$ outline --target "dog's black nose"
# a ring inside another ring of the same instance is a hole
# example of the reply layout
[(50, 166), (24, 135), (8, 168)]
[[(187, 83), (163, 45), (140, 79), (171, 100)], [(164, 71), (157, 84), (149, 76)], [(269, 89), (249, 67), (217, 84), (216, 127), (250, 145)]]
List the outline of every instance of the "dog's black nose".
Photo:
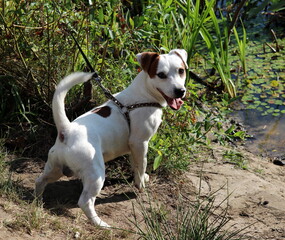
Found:
[(186, 91), (186, 89), (184, 88), (177, 88), (177, 90), (176, 88), (174, 92), (176, 97), (176, 98), (180, 98), (183, 97)]

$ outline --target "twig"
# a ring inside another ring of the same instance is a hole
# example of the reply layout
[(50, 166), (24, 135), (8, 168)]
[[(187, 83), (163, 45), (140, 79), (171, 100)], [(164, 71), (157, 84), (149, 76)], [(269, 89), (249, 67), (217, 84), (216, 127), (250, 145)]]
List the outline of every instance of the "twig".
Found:
[(200, 77), (195, 73), (191, 71), (189, 71), (189, 77), (193, 79), (197, 82), (207, 87), (208, 87), (208, 84), (204, 82), (202, 78)]
[(20, 25), (16, 24), (12, 24), (13, 27), (18, 28), (28, 29), (37, 30), (45, 30), (46, 29), (48, 25), (53, 24), (51, 23), (47, 24), (45, 26), (37, 27), (33, 27)]
[(272, 51), (272, 52), (276, 53), (278, 51), (266, 42), (265, 43)]
[(202, 80), (204, 79), (198, 76), (198, 75), (191, 71), (189, 71), (189, 77), (191, 78), (202, 85), (206, 86), (209, 89), (213, 91), (217, 91), (219, 89), (217, 88), (213, 85)]
[(271, 29), (271, 32), (275, 41), (276, 45), (276, 52), (279, 52), (280, 50), (280, 49), (276, 35), (273, 29)]
[(229, 26), (228, 33), (228, 42), (230, 41), (230, 37), (232, 30), (236, 23), (240, 12), (242, 8), (246, 2), (248, 0), (242, 0), (238, 6), (234, 14), (234, 16)]

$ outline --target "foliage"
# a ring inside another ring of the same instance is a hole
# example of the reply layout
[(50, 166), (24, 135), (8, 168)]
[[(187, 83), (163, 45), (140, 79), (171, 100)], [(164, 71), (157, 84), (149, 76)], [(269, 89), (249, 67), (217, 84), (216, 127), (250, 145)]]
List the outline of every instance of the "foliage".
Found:
[[(229, 142), (234, 142), (238, 140), (244, 140), (247, 136), (245, 131), (238, 129), (236, 125), (228, 120), (226, 120), (223, 114), (213, 110), (209, 112), (203, 112), (186, 104), (178, 112), (168, 111), (165, 115), (165, 121), (162, 122), (161, 131), (157, 132), (150, 142), (149, 147), (150, 148), (149, 159), (153, 159), (153, 170), (156, 170), (159, 166), (163, 166), (163, 169), (167, 171), (186, 170), (193, 160), (193, 154), (202, 145), (210, 148), (211, 142), (216, 141), (223, 145)], [(172, 122), (171, 119), (175, 119), (180, 120)], [(218, 108), (222, 109), (221, 104)]]

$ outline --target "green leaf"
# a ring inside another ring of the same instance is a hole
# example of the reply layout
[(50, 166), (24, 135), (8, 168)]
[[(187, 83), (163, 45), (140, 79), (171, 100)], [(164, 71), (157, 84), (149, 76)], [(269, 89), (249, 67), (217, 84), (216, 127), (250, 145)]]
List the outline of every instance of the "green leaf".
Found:
[(231, 134), (236, 127), (234, 126), (236, 125), (232, 125), (232, 126), (224, 132), (227, 134)]
[(245, 137), (245, 132), (243, 131), (239, 131), (235, 133), (234, 136), (235, 137), (237, 137), (243, 140)]
[(132, 18), (130, 16), (129, 21), (130, 25), (132, 28), (133, 30), (134, 28), (134, 22)]
[(154, 172), (160, 165), (162, 160), (162, 155), (159, 154), (155, 159), (153, 164), (153, 168)]
[(104, 17), (103, 8), (101, 8), (99, 9), (98, 18), (100, 23), (103, 23), (104, 21)]
[(166, 9), (172, 4), (172, 0), (169, 0), (165, 3), (164, 8), (165, 9)]

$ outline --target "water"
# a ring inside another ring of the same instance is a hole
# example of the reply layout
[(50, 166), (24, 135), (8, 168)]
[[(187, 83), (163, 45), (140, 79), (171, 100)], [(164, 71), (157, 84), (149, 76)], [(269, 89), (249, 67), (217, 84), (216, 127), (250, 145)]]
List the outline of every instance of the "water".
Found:
[(281, 114), (278, 116), (266, 115), (268, 116), (262, 116), (262, 112), (257, 110), (249, 109), (244, 109), (242, 110), (236, 111), (233, 113), (233, 117), (244, 124), (248, 134), (253, 136), (246, 141), (246, 147), (249, 151), (259, 155), (274, 157), (285, 156), (285, 114)]

